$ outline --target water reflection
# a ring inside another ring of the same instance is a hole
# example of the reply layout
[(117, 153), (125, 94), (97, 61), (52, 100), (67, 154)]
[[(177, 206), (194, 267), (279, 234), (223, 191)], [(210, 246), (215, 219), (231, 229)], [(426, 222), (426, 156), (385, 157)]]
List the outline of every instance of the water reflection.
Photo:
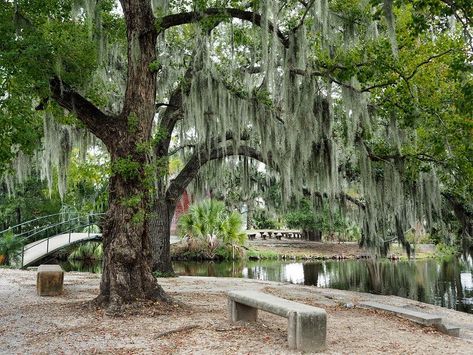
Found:
[(389, 295), (395, 295), (462, 311), (473, 313), (473, 265), (471, 259), (464, 258), (458, 259), (453, 258), (448, 260), (441, 260), (403, 261), (393, 262), (385, 260), (371, 261), (330, 261), (310, 263), (284, 263), (277, 261), (234, 263), (203, 263), (175, 262), (174, 266), (175, 272), (182, 275), (221, 276), (241, 277), (262, 280), (286, 282), (300, 284)]
[(60, 263), (65, 272), (72, 271), (86, 272), (97, 273), (101, 273), (102, 269), (102, 261), (98, 260), (78, 261), (80, 260), (70, 260), (62, 263)]
[[(471, 255), (456, 259), (438, 260), (402, 261), (393, 262), (386, 260), (363, 260), (331, 261), (308, 263), (287, 263), (279, 261), (237, 262), (214, 263), (210, 262), (174, 262), (174, 269), (176, 273), (182, 275), (228, 277), (240, 277), (253, 279), (284, 282), (374, 293), (388, 295), (395, 295), (458, 310), (465, 312), (473, 313), (473, 259)], [(61, 264), (66, 271), (74, 271), (101, 272), (101, 262), (84, 264), (79, 262)]]

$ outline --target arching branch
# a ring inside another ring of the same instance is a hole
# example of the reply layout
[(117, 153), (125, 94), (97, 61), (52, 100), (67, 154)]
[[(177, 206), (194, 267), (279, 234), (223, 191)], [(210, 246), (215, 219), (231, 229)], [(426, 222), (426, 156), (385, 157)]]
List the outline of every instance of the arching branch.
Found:
[(310, 1), (302, 3), (305, 8), (305, 10), (302, 17), (297, 26), (292, 29), (293, 32), (296, 32), (304, 23), (307, 15), (309, 11), (313, 6), (315, 2), (315, 0), (310, 0)]
[[(174, 14), (162, 17), (158, 27), (158, 32), (161, 32), (169, 28), (185, 24), (198, 22), (205, 18), (214, 17), (226, 17), (237, 18), (241, 20), (250, 22), (260, 27), (264, 26), (261, 15), (257, 13), (233, 8), (209, 8), (199, 12), (196, 11)], [(268, 21), (267, 25), (267, 29), (270, 33), (276, 31), (277, 36), (284, 47), (289, 48), (289, 40), (280, 29), (276, 28), (272, 22)]]
[(182, 194), (189, 184), (197, 175), (201, 167), (208, 162), (212, 160), (220, 159), (225, 157), (238, 155), (252, 158), (269, 165), (271, 165), (271, 159), (267, 158), (256, 149), (249, 146), (243, 145), (236, 148), (232, 145), (216, 147), (209, 151), (204, 147), (195, 152), (176, 178), (171, 181), (166, 193), (166, 199), (171, 200), (177, 200)]
[[(158, 127), (160, 138), (154, 148), (156, 156), (160, 157), (168, 155), (169, 146), (171, 141), (172, 133), (177, 122), (183, 117), (182, 110), (182, 105), (183, 95), (182, 82), (172, 93), (169, 99), (169, 103), (165, 105), (166, 107), (163, 113)], [(184, 82), (188, 82), (192, 76), (192, 66), (189, 66), (184, 77)]]
[[(366, 205), (363, 201), (352, 196), (344, 192), (340, 192), (336, 197), (341, 201), (348, 201), (355, 205), (364, 211), (366, 209)], [(303, 190), (303, 194), (306, 198), (312, 195), (316, 196), (321, 199), (326, 198), (328, 198), (328, 194), (317, 191), (309, 191), (309, 189), (304, 188)]]
[(51, 97), (62, 107), (75, 114), (82, 123), (95, 135), (104, 142), (109, 138), (115, 127), (113, 117), (106, 115), (93, 104), (75, 91), (68, 85), (62, 81), (58, 77), (54, 77), (50, 82)]

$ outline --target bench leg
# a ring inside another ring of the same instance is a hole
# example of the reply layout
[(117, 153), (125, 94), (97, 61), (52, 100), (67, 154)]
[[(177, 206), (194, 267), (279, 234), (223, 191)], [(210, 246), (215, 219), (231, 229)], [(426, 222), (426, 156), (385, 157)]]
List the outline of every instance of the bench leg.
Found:
[(288, 344), (290, 349), (297, 349), (297, 313), (295, 312), (291, 312), (288, 316)]
[(229, 299), (228, 302), (228, 307), (230, 319), (233, 322), (242, 321), (251, 322), (255, 322), (257, 318), (257, 308), (250, 307), (239, 303), (233, 300)]
[(313, 315), (298, 314), (295, 312), (289, 313), (288, 322), (288, 342), (289, 348), (312, 352), (316, 352), (323, 351), (326, 347), (326, 314), (324, 313)]

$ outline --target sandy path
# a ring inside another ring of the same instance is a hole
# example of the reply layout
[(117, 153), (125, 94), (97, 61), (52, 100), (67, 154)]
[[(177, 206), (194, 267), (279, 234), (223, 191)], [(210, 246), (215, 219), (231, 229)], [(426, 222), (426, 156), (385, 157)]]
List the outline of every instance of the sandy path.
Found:
[[(286, 339), (287, 320), (261, 311), (258, 322), (246, 325), (240, 324), (232, 325), (227, 321), (225, 291), (232, 289), (257, 289), (325, 308), (328, 314), (328, 354), (374, 354), (379, 353), (402, 354), (472, 354), (473, 343), (468, 339), (454, 338), (386, 314), (357, 308), (347, 309), (341, 304), (369, 298), (400, 305), (420, 306), (418, 303), (396, 297), (374, 296), (360, 293), (242, 279), (183, 277), (159, 280), (166, 291), (183, 304), (170, 309), (159, 304), (129, 314), (123, 318), (110, 318), (100, 310), (90, 309), (85, 303), (98, 294), (99, 276), (94, 274), (69, 272), (65, 277), (65, 291), (62, 296), (53, 298), (39, 297), (35, 294), (35, 272), (0, 269), (0, 353), (5, 354), (75, 354), (79, 353), (152, 354), (299, 354), (288, 349)], [(444, 312), (451, 319), (466, 326), (473, 325), (473, 316), (429, 305), (420, 304), (425, 310)], [(469, 338), (468, 329), (463, 335)]]

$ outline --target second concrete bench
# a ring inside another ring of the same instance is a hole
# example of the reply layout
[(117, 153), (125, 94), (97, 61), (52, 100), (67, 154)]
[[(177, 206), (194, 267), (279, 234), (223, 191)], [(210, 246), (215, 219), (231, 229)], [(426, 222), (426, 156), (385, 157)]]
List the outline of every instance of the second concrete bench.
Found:
[(324, 350), (326, 346), (326, 312), (322, 309), (291, 301), (257, 291), (232, 291), (228, 293), (228, 301), (230, 318), (233, 323), (240, 320), (252, 322), (256, 321), (257, 317), (257, 310), (259, 309), (288, 318), (288, 342), (290, 348), (306, 351), (315, 352)]

